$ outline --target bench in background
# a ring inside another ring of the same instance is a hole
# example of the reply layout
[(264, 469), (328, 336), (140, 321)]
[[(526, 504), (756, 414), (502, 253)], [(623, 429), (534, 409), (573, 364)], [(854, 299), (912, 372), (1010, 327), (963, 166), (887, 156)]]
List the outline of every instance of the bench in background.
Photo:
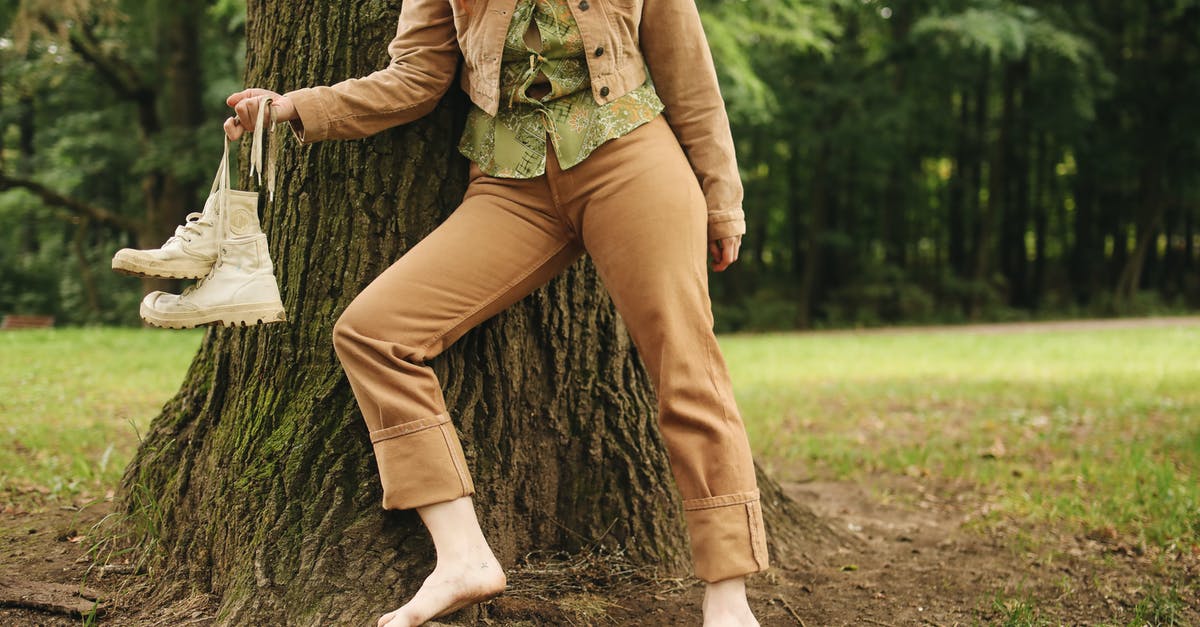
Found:
[(0, 322), (0, 329), (6, 330), (44, 328), (53, 327), (55, 318), (51, 316), (22, 315), (5, 315)]

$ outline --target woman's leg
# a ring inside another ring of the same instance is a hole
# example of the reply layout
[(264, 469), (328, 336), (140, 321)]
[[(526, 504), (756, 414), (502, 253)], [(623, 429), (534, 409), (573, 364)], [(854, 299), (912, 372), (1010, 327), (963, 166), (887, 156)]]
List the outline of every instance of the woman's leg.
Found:
[[(658, 396), (659, 424), (678, 489), (682, 495), (696, 575), (710, 584), (705, 604), (706, 618), (712, 624), (754, 624), (745, 601), (743, 576), (768, 568), (768, 557), (753, 461), (744, 426), (734, 399), (729, 374), (714, 334), (706, 266), (706, 209), (699, 185), (668, 124), (660, 117), (623, 137), (598, 148), (571, 178), (567, 203), (575, 203), (567, 218), (578, 222), (582, 240), (626, 325), (648, 370)], [(742, 616), (740, 621), (713, 618), (717, 615)]]
[(461, 447), (442, 396), (440, 382), (427, 362), (473, 327), (507, 307), (559, 273), (583, 253), (545, 202), (550, 202), (545, 180), (509, 181), (480, 177), (476, 168), (463, 203), (447, 219), (365, 288), (342, 313), (334, 327), (334, 347), (350, 382), (369, 431), (383, 487), (382, 506), (387, 509), (416, 509), (433, 537), (439, 564), (411, 602), (380, 619), (391, 627), (415, 625), (449, 609), (494, 594), (504, 587), (503, 575), (480, 531), (470, 499), (474, 489)]

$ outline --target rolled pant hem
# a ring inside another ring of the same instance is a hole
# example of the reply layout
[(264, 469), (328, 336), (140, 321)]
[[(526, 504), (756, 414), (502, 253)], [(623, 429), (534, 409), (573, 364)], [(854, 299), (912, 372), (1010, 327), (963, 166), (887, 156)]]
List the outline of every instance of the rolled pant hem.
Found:
[(684, 499), (683, 506), (686, 511), (716, 508), (745, 503), (757, 500), (761, 497), (758, 490), (710, 497), (691, 499)]
[(770, 566), (759, 493), (755, 491), (684, 501), (684, 513), (691, 542), (692, 556), (696, 577), (710, 583), (766, 570)]
[(383, 489), (382, 508), (387, 509), (408, 509), (451, 500), (474, 494), (474, 487), (457, 433), (447, 412), (438, 415), (386, 428), (370, 433)]

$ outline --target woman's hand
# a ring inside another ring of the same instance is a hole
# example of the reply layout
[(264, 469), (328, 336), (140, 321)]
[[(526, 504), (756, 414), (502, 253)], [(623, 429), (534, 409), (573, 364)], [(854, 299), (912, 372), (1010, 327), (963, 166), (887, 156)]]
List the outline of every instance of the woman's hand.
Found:
[(712, 257), (713, 264), (712, 269), (718, 272), (722, 271), (737, 260), (742, 236), (736, 236), (719, 239), (714, 239), (709, 242), (709, 251)]
[(272, 98), (272, 106), (275, 110), (277, 120), (282, 122), (298, 118), (294, 105), (289, 98), (268, 90), (259, 88), (250, 88), (230, 95), (227, 99), (227, 104), (234, 109), (235, 114), (225, 121), (223, 127), (227, 137), (231, 140), (238, 140), (244, 132), (253, 131), (258, 109), (263, 97), (268, 96)]

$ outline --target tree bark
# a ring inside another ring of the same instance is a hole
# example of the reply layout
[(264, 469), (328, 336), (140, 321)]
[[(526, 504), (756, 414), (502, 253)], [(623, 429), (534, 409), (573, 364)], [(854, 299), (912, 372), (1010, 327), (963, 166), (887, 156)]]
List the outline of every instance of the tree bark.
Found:
[[(440, 107), (427, 118), (364, 140), (327, 142), (299, 148), (284, 130), (275, 136), (280, 178), (275, 204), (265, 207), (264, 222), (289, 322), (246, 328), (210, 328), (179, 392), (153, 422), (123, 479), (118, 509), (143, 524), (145, 557), (161, 574), (147, 596), (153, 606), (191, 591), (217, 596), (219, 624), (364, 625), (414, 592), (432, 565), (432, 547), (414, 512), (382, 510), (378, 475), (365, 424), (332, 349), (331, 324), (359, 291), (456, 208), (466, 184), (466, 162), (455, 152), (466, 98), (454, 87)], [(433, 362), (474, 476), (482, 525), (503, 565), (511, 567), (532, 550), (618, 549), (649, 573), (689, 573), (681, 509), (657, 429), (649, 379), (589, 260), (585, 257), (546, 287), (469, 333)], [(387, 62), (385, 46), (394, 30), (399, 3), (296, 3), (268, 0), (248, 3), (247, 85), (281, 90), (363, 76)], [(772, 557), (777, 566), (796, 565), (804, 546), (838, 537), (759, 473)]]

